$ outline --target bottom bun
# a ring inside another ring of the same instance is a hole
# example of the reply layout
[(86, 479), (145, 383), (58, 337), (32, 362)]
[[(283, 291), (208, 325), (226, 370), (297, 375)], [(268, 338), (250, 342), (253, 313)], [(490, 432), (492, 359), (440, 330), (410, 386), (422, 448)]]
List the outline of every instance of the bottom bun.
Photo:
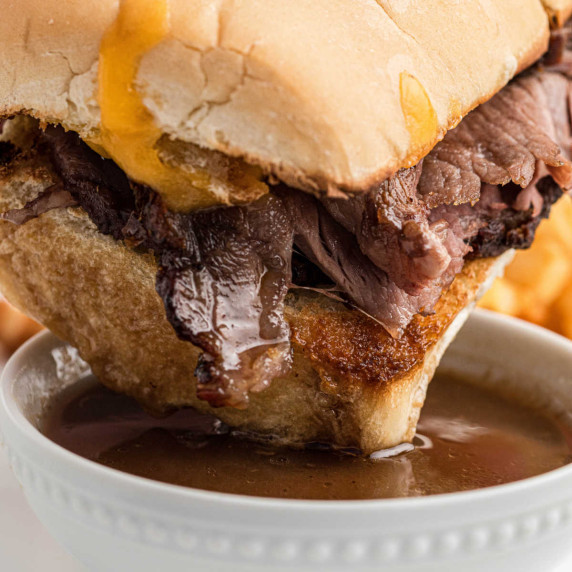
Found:
[[(342, 447), (356, 447), (368, 454), (412, 439), (428, 385), (443, 353), (475, 303), (507, 263), (512, 255), (469, 262), (437, 305), (434, 315), (416, 316), (401, 339), (392, 339), (378, 323), (356, 310), (317, 293), (305, 290), (292, 290), (286, 300), (286, 316), (290, 324), (294, 366), (287, 376), (276, 379), (267, 390), (251, 395), (248, 409), (214, 408), (197, 399), (194, 372), (200, 349), (178, 339), (166, 318), (162, 302), (155, 290), (156, 264), (152, 255), (139, 254), (99, 232), (81, 209), (55, 209), (21, 226), (0, 221), (0, 289), (11, 303), (78, 348), (80, 355), (90, 364), (95, 375), (109, 388), (131, 395), (150, 411), (162, 412), (174, 407), (190, 406), (211, 413), (232, 426), (259, 436), (271, 436), (289, 444), (319, 441)], [(47, 159), (31, 155), (0, 169), (0, 211), (20, 207), (58, 180)]]

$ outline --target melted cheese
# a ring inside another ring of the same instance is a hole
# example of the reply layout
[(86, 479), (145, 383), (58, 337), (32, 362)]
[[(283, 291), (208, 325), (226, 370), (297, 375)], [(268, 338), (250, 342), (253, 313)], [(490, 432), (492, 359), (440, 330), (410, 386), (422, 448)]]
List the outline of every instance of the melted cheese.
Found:
[(412, 146), (416, 149), (424, 149), (431, 146), (434, 142), (438, 134), (438, 119), (429, 97), (426, 91), (422, 85), (415, 77), (403, 71), (400, 75), (400, 101), (406, 124), (408, 130), (411, 138)]
[(145, 54), (164, 39), (169, 31), (169, 11), (168, 0), (122, 0), (118, 18), (105, 35), (100, 48), (99, 69), (99, 103), (101, 110), (101, 132), (98, 139), (90, 142), (95, 148), (104, 150), (105, 154), (114, 159), (132, 179), (150, 186), (161, 194), (170, 208), (174, 210), (184, 211), (212, 205), (216, 200), (214, 194), (208, 190), (211, 183), (209, 174), (205, 171), (196, 170), (190, 173), (180, 168), (162, 163), (155, 146), (162, 134), (135, 87), (135, 81), (140, 61)]

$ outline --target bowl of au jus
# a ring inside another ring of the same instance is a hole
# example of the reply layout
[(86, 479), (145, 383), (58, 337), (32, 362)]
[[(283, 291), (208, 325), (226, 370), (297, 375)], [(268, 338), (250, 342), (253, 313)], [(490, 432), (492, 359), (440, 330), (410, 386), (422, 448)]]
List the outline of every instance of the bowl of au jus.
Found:
[(476, 310), (446, 354), (431, 385), (414, 442), (364, 458), (350, 451), (335, 452), (316, 445), (295, 451), (250, 441), (213, 419), (185, 409), (161, 420), (149, 416), (132, 400), (100, 387), (74, 349), (47, 332), (36, 336), (12, 357), (2, 375), (0, 424), (7, 453), (32, 509), (55, 538), (91, 570), (248, 570), (521, 571), (552, 571), (572, 553), (572, 342), (522, 321)]

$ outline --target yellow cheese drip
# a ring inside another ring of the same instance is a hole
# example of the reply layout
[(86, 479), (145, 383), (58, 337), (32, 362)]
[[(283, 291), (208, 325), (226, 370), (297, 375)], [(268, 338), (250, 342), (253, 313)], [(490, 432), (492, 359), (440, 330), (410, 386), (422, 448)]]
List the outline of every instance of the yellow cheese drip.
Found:
[(101, 133), (98, 139), (90, 142), (94, 147), (104, 150), (132, 179), (151, 186), (161, 194), (170, 208), (181, 212), (211, 205), (217, 201), (209, 192), (210, 178), (207, 172), (189, 173), (174, 166), (167, 165), (160, 161), (155, 145), (162, 134), (135, 88), (134, 84), (140, 61), (145, 54), (165, 38), (169, 30), (169, 11), (168, 0), (121, 0), (119, 16), (101, 41), (99, 62), (99, 103), (101, 110)]
[(438, 119), (429, 97), (426, 91), (420, 82), (413, 76), (405, 71), (400, 74), (400, 93), (401, 107), (403, 111), (407, 128), (410, 134), (412, 145), (415, 149), (420, 151), (432, 145), (438, 135)]

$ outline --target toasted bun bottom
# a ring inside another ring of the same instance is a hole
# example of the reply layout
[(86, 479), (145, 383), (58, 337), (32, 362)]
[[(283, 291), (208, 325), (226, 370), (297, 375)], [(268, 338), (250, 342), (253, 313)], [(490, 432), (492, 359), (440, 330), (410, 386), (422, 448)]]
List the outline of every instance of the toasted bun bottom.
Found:
[[(379, 324), (359, 312), (321, 295), (301, 290), (292, 291), (287, 298), (286, 315), (291, 327), (293, 367), (289, 375), (275, 380), (267, 390), (251, 395), (249, 408), (241, 411), (229, 408), (214, 409), (196, 398), (194, 370), (200, 350), (178, 339), (166, 318), (162, 302), (155, 290), (156, 265), (153, 256), (135, 253), (121, 243), (99, 233), (82, 209), (56, 209), (19, 227), (9, 222), (0, 222), (0, 289), (11, 303), (52, 330), (57, 335), (76, 347), (101, 381), (110, 388), (133, 396), (151, 411), (163, 411), (173, 407), (190, 406), (214, 414), (228, 424), (261, 435), (274, 436), (288, 443), (323, 441), (346, 447), (358, 447), (367, 453), (412, 439), (428, 384), (441, 357), (479, 295), (509, 259), (470, 261), (443, 297), (432, 316), (416, 316), (401, 340), (393, 340)], [(48, 161), (36, 155), (0, 169), (0, 211), (20, 207), (57, 180)]]

